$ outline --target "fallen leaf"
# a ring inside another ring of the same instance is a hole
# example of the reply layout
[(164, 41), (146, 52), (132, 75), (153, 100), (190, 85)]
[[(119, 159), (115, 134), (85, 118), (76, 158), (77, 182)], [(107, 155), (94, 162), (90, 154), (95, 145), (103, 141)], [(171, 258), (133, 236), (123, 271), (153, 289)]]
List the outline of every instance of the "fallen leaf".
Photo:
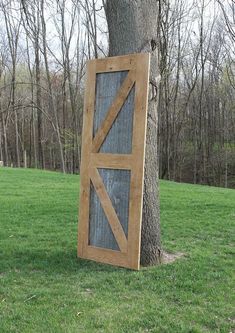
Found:
[(25, 300), (24, 302), (26, 302), (34, 298), (36, 298), (36, 295), (32, 295), (32, 296)]

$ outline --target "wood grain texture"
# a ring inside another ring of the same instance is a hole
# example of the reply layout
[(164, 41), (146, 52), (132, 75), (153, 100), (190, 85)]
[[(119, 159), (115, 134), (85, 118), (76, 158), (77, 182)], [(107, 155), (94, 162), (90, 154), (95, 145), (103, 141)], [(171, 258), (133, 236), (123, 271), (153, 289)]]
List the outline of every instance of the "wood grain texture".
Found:
[(93, 260), (102, 262), (108, 264), (109, 264), (130, 268), (127, 259), (127, 254), (112, 250), (89, 246), (87, 250), (87, 253), (85, 258)]
[(132, 150), (133, 158), (136, 162), (132, 170), (131, 181), (130, 195), (129, 228), (128, 249), (130, 265), (139, 268), (140, 256), (141, 226), (142, 218), (143, 192), (144, 172), (145, 150), (145, 140), (140, 140), (140, 138), (146, 138), (147, 115), (146, 114), (148, 99), (148, 93), (149, 71), (145, 71), (150, 65), (150, 57), (148, 53), (143, 56), (138, 55), (138, 66), (136, 70), (135, 108), (133, 126), (133, 133)]
[[(115, 57), (89, 61), (90, 72), (88, 74), (94, 79), (95, 83), (88, 80), (90, 93), (86, 93), (83, 133), (82, 152), (81, 189), (79, 235), (78, 253), (81, 257), (139, 270), (140, 252), (141, 222), (143, 187), (145, 144), (147, 109), (149, 60), (150, 56), (146, 54), (136, 54), (127, 56)], [(85, 111), (89, 109), (89, 115)]]
[(91, 161), (91, 165), (100, 168), (117, 169), (121, 170), (119, 169), (131, 170), (135, 162), (133, 158), (132, 154), (122, 154), (96, 153), (92, 153), (90, 157)]
[(113, 72), (129, 70), (137, 68), (136, 67), (136, 54), (132, 54), (134, 55), (125, 55), (117, 57), (111, 57), (103, 59), (91, 60), (96, 63), (96, 72), (98, 73)]
[(90, 161), (90, 154), (92, 147), (93, 127), (93, 123), (95, 100), (95, 86), (96, 70), (96, 66), (95, 62), (88, 62), (87, 67), (86, 81), (86, 85), (84, 103), (83, 127), (82, 136), (82, 149), (81, 156), (82, 154), (81, 166), (80, 175), (81, 173), (80, 184), (80, 199), (79, 214), (78, 247), (78, 256), (85, 256), (86, 254), (88, 243), (89, 212), (90, 192), (90, 180), (89, 175), (87, 171), (87, 167)]

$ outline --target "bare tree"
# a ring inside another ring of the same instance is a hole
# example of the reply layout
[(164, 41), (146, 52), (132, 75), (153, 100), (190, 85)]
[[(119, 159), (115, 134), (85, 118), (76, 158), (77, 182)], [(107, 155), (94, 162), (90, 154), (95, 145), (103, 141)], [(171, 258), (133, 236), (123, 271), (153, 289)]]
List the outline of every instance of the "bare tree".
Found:
[(13, 11), (14, 11), (14, 5), (12, 1), (1, 4), (1, 9), (3, 13), (7, 35), (8, 40), (8, 44), (11, 58), (11, 85), (10, 104), (11, 110), (14, 115), (15, 135), (15, 147), (16, 164), (19, 168), (21, 164), (19, 135), (18, 122), (18, 113), (16, 107), (16, 71), (18, 51), (18, 47), (19, 39), (21, 24), (21, 18), (15, 18)]
[[(215, 0), (185, 1), (187, 0), (135, 1), (107, 1), (107, 7), (111, 8), (108, 21), (110, 30), (110, 54), (151, 51), (154, 57), (157, 49), (160, 53), (159, 62), (161, 80), (158, 89), (159, 98), (155, 95), (157, 86), (155, 79), (151, 81), (150, 88), (152, 100), (150, 104), (158, 103), (158, 125), (155, 112), (149, 112), (149, 136), (158, 128), (158, 154), (151, 148), (151, 142), (155, 142), (156, 134), (148, 138), (148, 152), (154, 160), (146, 163), (146, 174), (158, 155), (160, 178), (180, 181), (232, 187), (235, 171), (234, 147), (235, 119), (234, 109), (235, 73), (234, 60), (235, 56), (234, 39), (234, 0), (223, 1)], [(87, 59), (107, 56), (108, 38), (104, 9), (106, 1), (94, 0), (53, 0), (49, 1), (23, 0), (1, 0), (0, 5), (1, 30), (0, 35), (0, 158), (4, 160), (4, 165), (22, 165), (25, 150), (30, 167), (50, 168), (54, 170), (64, 169), (68, 172), (79, 173), (80, 157), (81, 129), (84, 85), (84, 64)], [(143, 210), (157, 220), (157, 209), (148, 211), (148, 204)], [(158, 69), (152, 66), (153, 77), (158, 76)], [(144, 9), (146, 4), (153, 9), (153, 14)], [(156, 19), (155, 8), (158, 3), (159, 19)], [(146, 198), (151, 195), (146, 188)], [(156, 179), (156, 171), (150, 176)], [(157, 193), (153, 192), (153, 197), (157, 197)], [(138, 19), (140, 27), (136, 28)], [(143, 12), (147, 14), (143, 20)], [(159, 40), (158, 31), (162, 35)]]
[(220, 0), (217, 0), (222, 10), (225, 22), (229, 33), (232, 40), (235, 41), (235, 1), (233, 0), (229, 0), (225, 2)]
[(158, 50), (159, 40), (158, 29), (156, 28), (158, 24), (158, 14), (159, 10), (157, 2), (152, 0), (145, 0), (132, 2), (124, 0), (117, 1), (111, 0), (107, 0), (106, 5), (106, 13), (109, 31), (109, 55), (117, 55), (138, 52), (151, 52), (150, 91), (148, 109), (147, 136), (146, 151), (145, 175), (144, 186), (143, 213), (141, 249), (141, 265), (148, 265), (160, 262), (161, 255), (160, 234), (159, 204), (158, 185), (158, 166), (157, 143), (157, 127), (158, 121), (157, 112), (159, 77)]

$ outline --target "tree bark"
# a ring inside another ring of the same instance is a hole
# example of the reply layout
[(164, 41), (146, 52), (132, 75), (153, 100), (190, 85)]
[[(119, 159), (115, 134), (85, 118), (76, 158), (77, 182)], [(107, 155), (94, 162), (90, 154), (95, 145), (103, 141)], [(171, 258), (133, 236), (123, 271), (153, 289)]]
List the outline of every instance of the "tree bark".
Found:
[(158, 167), (157, 137), (158, 119), (157, 110), (159, 89), (158, 88), (160, 80), (158, 58), (158, 40), (159, 36), (158, 31), (159, 3), (155, 0), (138, 0), (134, 1), (124, 0), (106, 0), (105, 7), (109, 33), (109, 56), (120, 55), (143, 52), (147, 52), (151, 53), (150, 83), (148, 109), (147, 134), (144, 186), (143, 209), (141, 247), (141, 265), (153, 265), (160, 262), (161, 256), (160, 229), (159, 204)]
[(41, 12), (42, 36), (43, 56), (44, 56), (45, 68), (48, 86), (48, 89), (50, 97), (50, 106), (55, 119), (55, 125), (56, 133), (58, 141), (58, 146), (60, 155), (61, 167), (61, 171), (66, 174), (64, 157), (63, 150), (63, 145), (61, 139), (61, 134), (59, 120), (58, 111), (56, 108), (53, 95), (53, 92), (51, 79), (49, 65), (47, 53), (46, 29), (46, 24), (44, 12), (44, 0), (41, 0)]

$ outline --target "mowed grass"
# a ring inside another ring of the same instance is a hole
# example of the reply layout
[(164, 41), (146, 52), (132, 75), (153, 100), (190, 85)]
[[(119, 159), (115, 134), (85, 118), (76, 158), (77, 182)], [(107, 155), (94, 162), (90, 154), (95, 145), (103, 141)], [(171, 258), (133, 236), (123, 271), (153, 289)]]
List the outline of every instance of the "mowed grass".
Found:
[(234, 253), (235, 191), (211, 187), (180, 184), (164, 181), (160, 184), (161, 208), (162, 242), (165, 250), (173, 252), (183, 252), (185, 256), (170, 264), (147, 268), (143, 268), (138, 272), (83, 260), (76, 258), (77, 226), (77, 207), (79, 187), (79, 176), (32, 170), (1, 169), (0, 174), (0, 333), (18, 332), (22, 333), (33, 332), (72, 332), (76, 333), (103, 332), (124, 332), (128, 333), (147, 332), (171, 333), (190, 332), (234, 332), (235, 315), (233, 311), (234, 299), (233, 287)]

